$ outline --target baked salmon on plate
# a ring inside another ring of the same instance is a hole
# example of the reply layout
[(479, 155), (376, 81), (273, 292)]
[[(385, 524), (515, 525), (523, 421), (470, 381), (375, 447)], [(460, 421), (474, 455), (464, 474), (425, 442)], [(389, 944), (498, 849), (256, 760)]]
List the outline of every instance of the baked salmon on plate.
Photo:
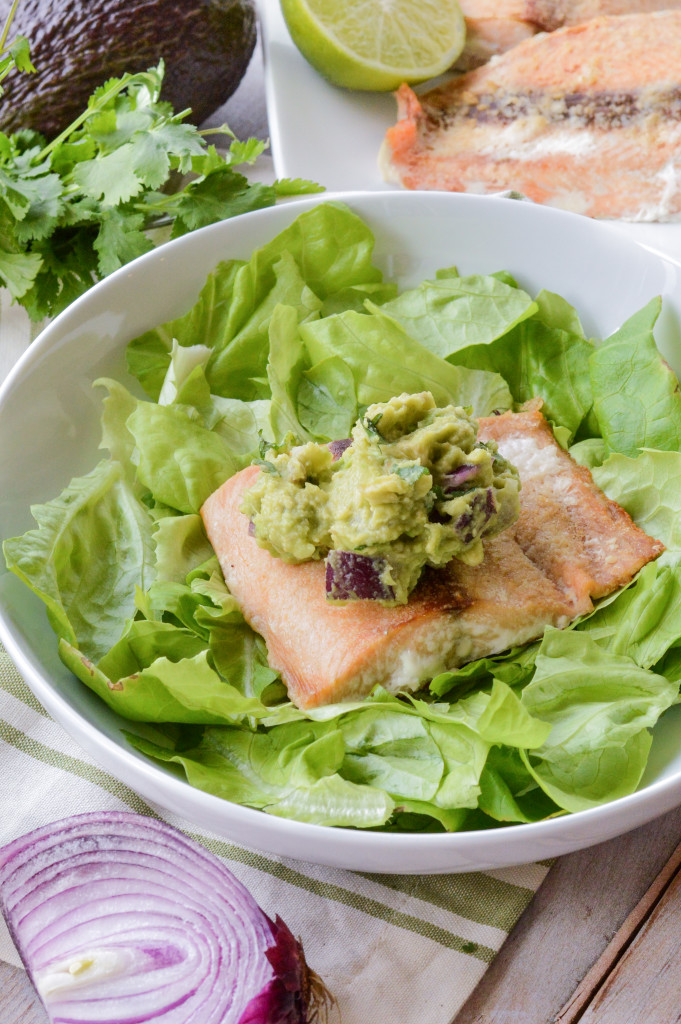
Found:
[(677, 220), (681, 215), (681, 9), (605, 17), (531, 37), (490, 62), (418, 97), (406, 84), (397, 91), (398, 121), (386, 134), (379, 160), (386, 178), (410, 188), (487, 194), (509, 189), (518, 190), (535, 201), (594, 217), (647, 221)]
[(600, 16), (630, 14), (681, 8), (681, 0), (461, 0), (460, 6), (466, 22), (466, 41), (464, 49), (455, 66), (457, 70), (466, 71), (481, 64), (539, 32), (550, 32), (569, 25), (575, 25)]

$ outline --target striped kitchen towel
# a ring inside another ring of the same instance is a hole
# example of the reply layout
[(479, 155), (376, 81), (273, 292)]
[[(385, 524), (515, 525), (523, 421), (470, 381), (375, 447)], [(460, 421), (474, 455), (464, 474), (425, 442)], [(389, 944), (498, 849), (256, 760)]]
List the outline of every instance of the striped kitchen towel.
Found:
[[(322, 977), (337, 1000), (342, 1024), (448, 1024), (469, 996), (547, 872), (548, 866), (535, 864), (496, 871), (434, 876), (382, 876), (356, 873), (282, 859), (232, 844), (148, 803), (93, 762), (47, 714), (21, 678), (8, 655), (0, 647), (0, 770), (3, 781), (0, 820), (0, 845), (28, 831), (62, 817), (91, 810), (127, 809), (164, 818), (222, 857), (269, 915), (279, 914), (303, 943), (309, 964)], [(21, 965), (7, 932), (0, 932), (0, 959)]]

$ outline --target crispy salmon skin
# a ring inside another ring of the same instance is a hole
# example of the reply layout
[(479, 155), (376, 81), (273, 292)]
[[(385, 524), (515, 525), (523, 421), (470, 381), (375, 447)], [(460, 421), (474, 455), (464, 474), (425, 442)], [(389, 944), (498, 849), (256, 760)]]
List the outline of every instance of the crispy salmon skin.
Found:
[(397, 93), (399, 122), (388, 130), (380, 157), (385, 176), (411, 189), (435, 189), (485, 194), (513, 188), (535, 201), (595, 217), (651, 221), (678, 219), (681, 215), (681, 9), (650, 13), (604, 17), (529, 38), (493, 61), (419, 97), (405, 84)]
[(240, 510), (243, 495), (261, 470), (250, 466), (228, 480), (204, 502), (200, 513), (229, 587), (250, 625), (266, 639), (270, 665), (281, 673), (292, 701), (303, 708), (364, 697), (379, 682), (392, 691), (415, 689), (438, 672), (537, 638), (548, 625), (563, 627), (592, 608), (592, 597), (603, 596), (629, 581), (642, 566), (662, 552), (664, 546), (641, 531), (622, 509), (596, 488), (588, 471), (578, 466), (555, 442), (550, 428), (539, 412), (531, 411), (480, 420), (480, 439), (495, 439), (502, 454), (516, 462), (522, 482), (520, 517), (516, 525), (485, 544), (485, 560), (475, 568), (454, 560), (440, 570), (426, 570), (406, 605), (391, 608), (361, 600), (338, 608), (325, 599), (325, 564), (316, 560), (291, 566), (260, 547), (249, 531), (249, 520)]

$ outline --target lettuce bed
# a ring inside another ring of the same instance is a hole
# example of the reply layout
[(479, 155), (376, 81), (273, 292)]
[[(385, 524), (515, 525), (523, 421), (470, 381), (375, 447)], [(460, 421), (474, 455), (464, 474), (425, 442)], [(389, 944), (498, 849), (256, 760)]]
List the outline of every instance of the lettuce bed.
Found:
[[(186, 315), (130, 342), (127, 363), (149, 398), (141, 400), (116, 381), (103, 380), (102, 447), (110, 453), (88, 475), (73, 480), (58, 498), (33, 510), (38, 527), (3, 544), (7, 565), (41, 597), (59, 640), (61, 658), (81, 680), (131, 723), (128, 741), (151, 758), (181, 765), (191, 784), (222, 797), (284, 817), (322, 824), (378, 829), (434, 831), (494, 827), (592, 807), (635, 790), (645, 768), (654, 723), (677, 699), (681, 670), (681, 400), (675, 376), (659, 356), (652, 333), (661, 303), (656, 298), (598, 346), (584, 336), (576, 310), (554, 293), (527, 294), (506, 271), (461, 277), (453, 267), (401, 294), (372, 263), (373, 238), (367, 226), (342, 204), (325, 203), (304, 214), (248, 261), (227, 261), (211, 274), (196, 304)], [(298, 438), (325, 441), (345, 436), (363, 407), (405, 391), (431, 390), (439, 404), (462, 404), (483, 416), (539, 397), (559, 441), (666, 551), (633, 582), (567, 631), (548, 629), (541, 641), (439, 676), (416, 697), (392, 696), (379, 688), (365, 701), (299, 712), (268, 663), (263, 640), (249, 628), (227, 590), (197, 511), (210, 492), (257, 456), (261, 438), (274, 442), (291, 430)]]

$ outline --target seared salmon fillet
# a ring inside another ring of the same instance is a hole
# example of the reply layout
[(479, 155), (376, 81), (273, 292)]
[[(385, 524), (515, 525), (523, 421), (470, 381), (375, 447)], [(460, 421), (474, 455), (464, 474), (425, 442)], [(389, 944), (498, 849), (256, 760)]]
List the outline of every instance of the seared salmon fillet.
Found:
[(664, 546), (639, 529), (622, 507), (607, 498), (595, 484), (588, 469), (580, 466), (556, 443), (550, 426), (538, 409), (520, 413), (509, 413), (480, 420), (479, 436), (481, 440), (495, 440), (501, 454), (517, 467), (522, 483), (520, 495), (521, 514), (512, 529), (516, 540), (529, 559), (535, 564), (580, 608), (590, 604), (590, 599), (603, 597), (628, 582), (639, 568), (663, 552)]
[(540, 31), (553, 31), (564, 26), (575, 25), (599, 16), (644, 13), (660, 10), (681, 8), (681, 0), (462, 0), (460, 5), (466, 21), (466, 45), (455, 65), (456, 70), (466, 71), (476, 67)]
[[(548, 624), (561, 628), (593, 607), (591, 598), (613, 591), (664, 549), (634, 525), (625, 512), (596, 489), (587, 470), (577, 466), (556, 444), (550, 429), (538, 411), (481, 419), (480, 438), (495, 438), (502, 452), (514, 450), (523, 487), (520, 519), (515, 526), (485, 543), (484, 562), (474, 568), (455, 560), (440, 570), (427, 569), (406, 605), (389, 607), (363, 600), (337, 607), (325, 599), (325, 563), (316, 560), (292, 566), (268, 554), (249, 533), (249, 520), (240, 510), (243, 495), (261, 470), (251, 466), (228, 480), (206, 500), (201, 511), (207, 534), (216, 552), (228, 586), (252, 627), (266, 639), (270, 665), (280, 672), (293, 702), (304, 708), (363, 697), (379, 682), (391, 691), (414, 690), (438, 672), (537, 638)], [(553, 482), (543, 474), (555, 471)]]
[(513, 188), (534, 200), (595, 217), (640, 220), (670, 220), (681, 216), (681, 10), (606, 17), (529, 38), (493, 61), (419, 97), (405, 84), (397, 92), (399, 122), (387, 131), (380, 159), (386, 176), (412, 189), (439, 189), (483, 194)]

